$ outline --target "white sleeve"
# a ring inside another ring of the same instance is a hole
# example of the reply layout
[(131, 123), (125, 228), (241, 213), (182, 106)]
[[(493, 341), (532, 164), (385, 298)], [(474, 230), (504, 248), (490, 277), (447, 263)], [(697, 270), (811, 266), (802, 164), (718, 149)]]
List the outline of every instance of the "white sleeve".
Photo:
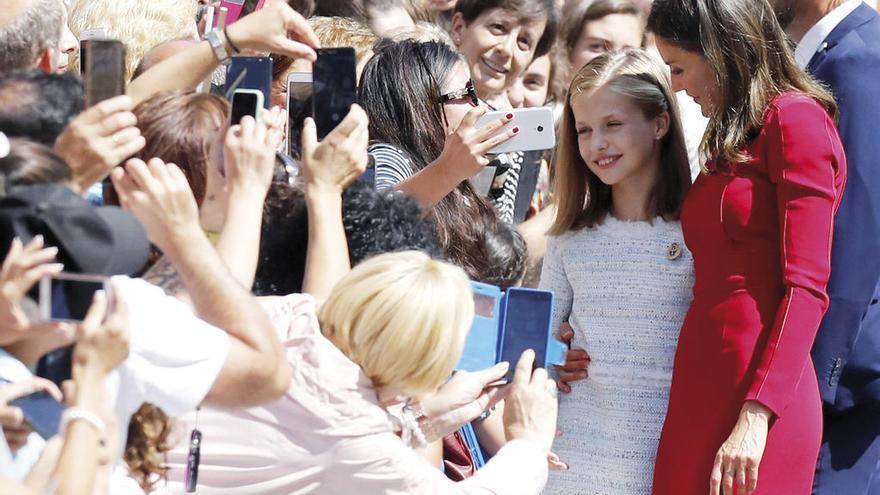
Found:
[(538, 446), (526, 440), (514, 440), (505, 444), (493, 458), (470, 478), (459, 482), (454, 482), (412, 450), (408, 448), (392, 433), (383, 433), (342, 442), (337, 450), (340, 458), (336, 459), (335, 466), (343, 465), (345, 470), (352, 469), (351, 473), (339, 473), (350, 477), (348, 482), (351, 486), (337, 487), (345, 489), (359, 487), (363, 493), (440, 495), (539, 495), (546, 483), (548, 474), (547, 459)]
[(196, 408), (208, 393), (220, 372), (229, 352), (230, 340), (227, 333), (198, 318), (188, 306), (174, 298), (166, 295), (161, 289), (142, 280), (114, 276), (114, 282), (120, 285), (125, 295), (130, 315), (130, 356), (121, 364), (119, 389), (121, 399), (136, 410), (142, 402), (150, 402), (160, 407), (170, 416), (179, 416)]
[(541, 289), (553, 291), (555, 296), (552, 324), (553, 333), (557, 333), (562, 323), (568, 321), (572, 309), (573, 299), (573, 291), (566, 273), (562, 253), (563, 248), (559, 245), (561, 238), (557, 236), (551, 236), (548, 240), (539, 286)]

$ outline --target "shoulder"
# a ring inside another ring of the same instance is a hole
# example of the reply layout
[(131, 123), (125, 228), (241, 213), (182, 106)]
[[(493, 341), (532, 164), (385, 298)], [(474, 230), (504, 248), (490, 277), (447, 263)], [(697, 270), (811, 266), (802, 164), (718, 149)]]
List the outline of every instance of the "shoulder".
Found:
[(776, 131), (781, 131), (784, 137), (791, 137), (802, 133), (801, 129), (809, 130), (808, 134), (813, 134), (818, 130), (823, 133), (827, 132), (831, 129), (837, 129), (831, 117), (822, 105), (810, 96), (799, 92), (787, 92), (778, 95), (771, 100), (768, 110), (765, 114), (764, 123), (765, 130)]
[(381, 160), (386, 161), (409, 164), (410, 162), (409, 158), (403, 150), (397, 147), (387, 143), (371, 143), (367, 149), (368, 153), (373, 156), (377, 163)]

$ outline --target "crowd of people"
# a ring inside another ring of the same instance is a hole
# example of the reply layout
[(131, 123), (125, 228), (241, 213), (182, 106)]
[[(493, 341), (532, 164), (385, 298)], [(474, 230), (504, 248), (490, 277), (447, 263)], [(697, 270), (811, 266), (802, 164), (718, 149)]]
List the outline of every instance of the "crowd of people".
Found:
[[(0, 20), (0, 493), (200, 493), (331, 494), (880, 495), (880, 132), (869, 123), (880, 117), (880, 14), (869, 0), (267, 0), (235, 22), (214, 30), (210, 22), (219, 2), (199, 0), (3, 0)], [(550, 326), (568, 348), (563, 364), (541, 368), (534, 350), (480, 371), (456, 370), (476, 313), (472, 282), (551, 291), (554, 302)], [(288, 125), (288, 75), (311, 71), (319, 48), (352, 47), (356, 58), (357, 101), (337, 126), (320, 140), (314, 119)], [(226, 67), (233, 56), (270, 56), (273, 82), (258, 116), (231, 122)], [(88, 40), (114, 39), (124, 44), (124, 93), (88, 106), (80, 70)], [(491, 153), (520, 134), (519, 108), (552, 108), (556, 139), (553, 149)]]

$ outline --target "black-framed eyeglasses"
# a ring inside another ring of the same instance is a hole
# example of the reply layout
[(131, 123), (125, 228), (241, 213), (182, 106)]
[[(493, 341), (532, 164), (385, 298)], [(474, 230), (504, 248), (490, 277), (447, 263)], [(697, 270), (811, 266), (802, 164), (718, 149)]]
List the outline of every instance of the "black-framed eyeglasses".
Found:
[(466, 97), (469, 99), (468, 103), (475, 107), (479, 105), (479, 100), (476, 89), (474, 85), (473, 80), (469, 80), (463, 89), (440, 95), (439, 100), (440, 103), (444, 103), (460, 99)]

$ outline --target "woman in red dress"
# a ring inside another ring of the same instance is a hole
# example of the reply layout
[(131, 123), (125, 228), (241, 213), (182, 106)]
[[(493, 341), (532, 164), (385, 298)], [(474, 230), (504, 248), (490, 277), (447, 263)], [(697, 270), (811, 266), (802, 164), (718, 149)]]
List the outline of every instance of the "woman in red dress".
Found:
[(831, 95), (797, 67), (784, 35), (767, 0), (654, 0), (648, 27), (657, 35), (657, 47), (670, 68), (675, 89), (688, 91), (710, 120), (701, 149), (709, 161), (686, 198), (681, 219), (685, 240), (695, 259), (694, 297), (682, 329), (674, 365), (669, 407), (656, 457), (654, 495), (758, 494), (763, 495), (809, 495), (821, 438), (821, 402), (809, 351), (829, 301), (824, 288), (829, 277), (832, 223), (845, 184), (845, 157), (833, 118), (837, 110)]

